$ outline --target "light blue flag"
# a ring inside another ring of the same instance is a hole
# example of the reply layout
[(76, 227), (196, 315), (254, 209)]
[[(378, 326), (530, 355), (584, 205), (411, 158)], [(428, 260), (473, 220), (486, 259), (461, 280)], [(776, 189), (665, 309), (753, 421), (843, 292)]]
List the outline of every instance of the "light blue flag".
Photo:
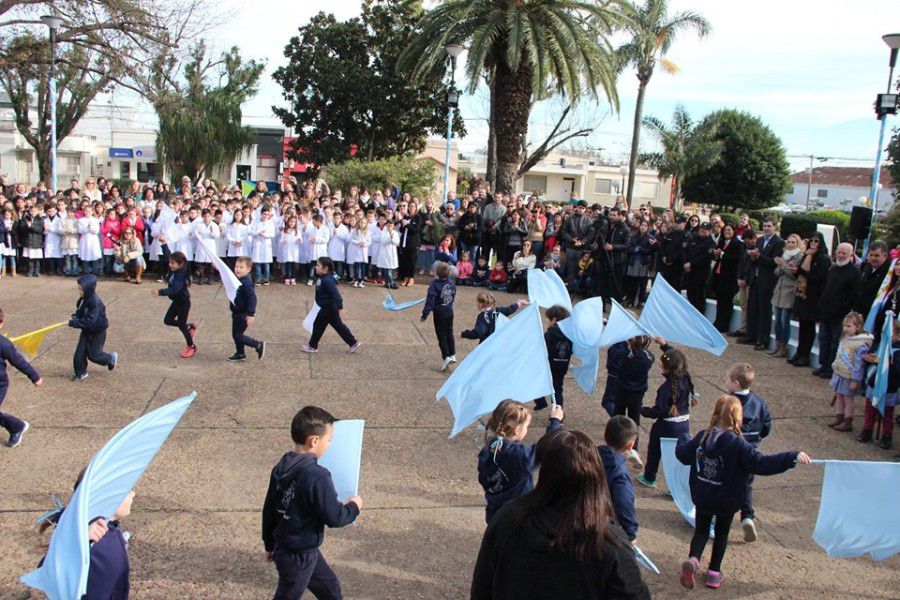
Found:
[(892, 311), (885, 312), (885, 318), (880, 341), (877, 351), (879, 362), (875, 365), (876, 373), (874, 384), (871, 395), (871, 402), (883, 416), (885, 412), (888, 382), (890, 371), (890, 364), (892, 344), (892, 330), (894, 315)]
[(551, 269), (544, 271), (537, 269), (528, 269), (527, 274), (527, 279), (529, 302), (542, 308), (546, 308), (556, 305), (563, 306), (571, 312), (573, 308), (571, 299), (564, 283), (555, 270)]
[(446, 398), (454, 416), (454, 423), (450, 438), (455, 436), (482, 416), (491, 412), (503, 399), (511, 399), (522, 403), (553, 394), (552, 380), (539, 309), (536, 304), (530, 304), (507, 324), (497, 330), (464, 359), (435, 395), (436, 399)]
[(495, 333), (499, 331), (504, 327), (511, 322), (511, 318), (501, 313), (497, 312), (495, 315)]
[(871, 307), (866, 318), (864, 327), (866, 331), (874, 333), (875, 322), (883, 304), (890, 286), (891, 275), (893, 271), (894, 266), (899, 259), (893, 259), (889, 268), (876, 294)]
[(599, 341), (600, 347), (608, 347), (636, 336), (646, 335), (653, 336), (634, 316), (613, 299), (608, 319)]
[(699, 312), (679, 293), (670, 286), (659, 273), (655, 279), (648, 299), (639, 319), (640, 323), (655, 336), (661, 336), (668, 341), (707, 351), (718, 356), (722, 354), (727, 346), (727, 342), (706, 317)]
[(897, 503), (900, 496), (900, 464), (885, 462), (847, 461), (830, 461), (824, 461), (825, 470), (818, 516), (812, 538), (832, 557), (857, 557), (869, 552), (876, 560), (884, 560), (900, 551), (900, 513), (897, 509)]
[(50, 600), (71, 600), (81, 598), (86, 592), (88, 573), (90, 562), (89, 522), (99, 516), (109, 520), (129, 493), (196, 396), (195, 391), (188, 396), (170, 403), (139, 418), (118, 432), (91, 460), (78, 487), (60, 518), (51, 538), (48, 552), (42, 567), (20, 578), (23, 583), (43, 591)]
[(658, 575), (660, 574), (660, 570), (638, 546), (632, 546), (635, 553), (635, 557), (638, 564), (648, 570)]
[(678, 509), (691, 526), (695, 528), (695, 508), (689, 487), (690, 467), (681, 463), (675, 455), (675, 450), (678, 440), (674, 438), (661, 438), (660, 442), (663, 470), (667, 487)]
[(343, 502), (358, 493), (364, 426), (364, 420), (339, 420), (334, 423), (333, 438), (331, 444), (325, 454), (317, 463), (330, 471), (337, 494), (338, 500)]
[(603, 323), (603, 298), (592, 298), (578, 303), (573, 308), (571, 317), (560, 321), (558, 325), (563, 334), (573, 342), (573, 354), (581, 363), (572, 367), (572, 372), (579, 387), (589, 395), (593, 395), (596, 385), (599, 363), (599, 352), (601, 339), (604, 328)]
[(401, 303), (397, 303), (391, 293), (389, 291), (386, 298), (383, 302), (383, 308), (390, 311), (398, 311), (410, 308), (426, 301), (427, 298), (422, 298), (418, 300), (405, 302)]

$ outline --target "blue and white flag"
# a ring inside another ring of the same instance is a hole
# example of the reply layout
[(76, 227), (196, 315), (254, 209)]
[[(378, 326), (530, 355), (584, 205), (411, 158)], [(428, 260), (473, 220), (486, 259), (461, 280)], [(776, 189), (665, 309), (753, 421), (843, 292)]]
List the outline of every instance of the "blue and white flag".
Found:
[(90, 561), (89, 522), (99, 517), (109, 520), (129, 493), (196, 396), (196, 392), (170, 403), (139, 418), (118, 432), (91, 460), (80, 483), (60, 518), (51, 538), (48, 552), (41, 567), (22, 577), (21, 581), (31, 587), (42, 590), (50, 600), (71, 600), (81, 598), (86, 592)]
[(339, 420), (334, 423), (333, 438), (328, 450), (318, 461), (319, 465), (329, 470), (337, 493), (338, 500), (344, 502), (351, 497), (358, 494), (364, 427), (364, 420)]
[(872, 404), (880, 413), (883, 417), (885, 411), (888, 383), (891, 367), (890, 363), (892, 352), (892, 330), (894, 318), (894, 314), (891, 310), (886, 312), (879, 346), (877, 350), (878, 362), (875, 366), (876, 374), (873, 389), (872, 387), (871, 400)]
[(727, 346), (727, 342), (707, 318), (698, 311), (679, 293), (670, 286), (659, 273), (655, 279), (648, 299), (639, 319), (640, 323), (655, 336), (660, 336), (668, 341), (707, 351), (718, 356), (722, 354)]
[(527, 274), (527, 281), (529, 300), (530, 304), (536, 305), (542, 308), (546, 308), (556, 305), (562, 306), (571, 312), (573, 308), (570, 296), (564, 282), (552, 268), (545, 271), (538, 269), (528, 269)]
[(589, 395), (593, 395), (596, 385), (599, 366), (599, 353), (601, 337), (604, 329), (603, 320), (603, 298), (592, 298), (578, 303), (573, 308), (571, 317), (560, 321), (558, 325), (563, 334), (573, 342), (573, 354), (581, 363), (572, 367), (572, 372), (580, 388)]
[(400, 303), (396, 302), (392, 294), (388, 291), (387, 296), (383, 302), (383, 308), (390, 311), (398, 311), (410, 308), (426, 301), (427, 298), (422, 298), (417, 300)]
[(895, 264), (898, 259), (891, 260), (891, 265), (886, 274), (880, 286), (866, 318), (864, 327), (866, 331), (874, 333), (875, 323), (877, 316), (880, 311), (886, 298), (890, 284), (891, 276)]
[(900, 512), (897, 508), (900, 497), (900, 463), (855, 461), (830, 461), (824, 461), (825, 469), (818, 517), (812, 537), (832, 557), (857, 557), (869, 552), (876, 560), (883, 560), (900, 551)]
[(663, 471), (668, 489), (678, 509), (691, 526), (695, 528), (695, 516), (696, 512), (689, 487), (690, 473), (690, 467), (681, 463), (675, 455), (675, 450), (678, 440), (674, 438), (661, 438), (660, 443)]
[(660, 570), (638, 546), (632, 546), (635, 553), (635, 557), (638, 564), (648, 570), (658, 575), (660, 574)]

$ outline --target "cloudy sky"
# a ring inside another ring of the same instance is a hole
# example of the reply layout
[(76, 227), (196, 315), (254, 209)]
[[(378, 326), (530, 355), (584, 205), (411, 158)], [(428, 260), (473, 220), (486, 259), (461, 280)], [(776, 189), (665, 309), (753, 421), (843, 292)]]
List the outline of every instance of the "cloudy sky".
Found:
[[(739, 3), (732, 0), (670, 0), (671, 11), (692, 10), (702, 13), (712, 23), (713, 33), (702, 42), (689, 33), (676, 42), (668, 56), (682, 70), (674, 76), (658, 71), (649, 85), (645, 113), (667, 121), (679, 102), (698, 120), (711, 111), (727, 106), (755, 113), (782, 138), (790, 155), (807, 154), (844, 159), (861, 159), (842, 163), (866, 167), (874, 159), (879, 125), (871, 108), (876, 94), (885, 90), (888, 72), (888, 50), (880, 36), (900, 28), (900, 11), (897, 0), (865, 0), (849, 3), (839, 0), (758, 0), (752, 3)], [(285, 62), (282, 49), (292, 35), (318, 11), (329, 11), (341, 20), (360, 14), (360, 0), (265, 0), (253, 3), (234, 3), (230, 18), (213, 32), (209, 42), (223, 48), (237, 43), (245, 56), (267, 60), (267, 69), (258, 96), (245, 106), (245, 113), (252, 123), (278, 125), (270, 107), (281, 102), (280, 88), (270, 79), (271, 72)], [(608, 105), (579, 105), (576, 124), (597, 129), (582, 145), (601, 149), (605, 157), (616, 162), (628, 155), (637, 84), (633, 71), (623, 74), (619, 82), (620, 112), (612, 115)], [(465, 152), (485, 147), (487, 103), (485, 91), (464, 98), (461, 107), (470, 134), (460, 143)], [(533, 111), (529, 138), (536, 139), (554, 123), (561, 103), (549, 102)], [(794, 167), (804, 165), (804, 158), (791, 158)]]

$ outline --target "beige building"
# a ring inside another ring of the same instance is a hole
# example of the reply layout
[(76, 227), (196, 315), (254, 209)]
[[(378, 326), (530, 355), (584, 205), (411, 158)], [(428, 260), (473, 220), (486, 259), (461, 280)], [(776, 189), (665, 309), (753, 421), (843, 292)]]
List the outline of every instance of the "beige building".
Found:
[[(439, 197), (443, 195), (445, 174), (446, 154), (446, 140), (438, 138), (429, 138), (426, 143), (426, 147), (416, 158), (417, 160), (426, 161), (432, 164), (434, 169), (434, 183), (433, 188), (435, 196)], [(457, 142), (453, 139), (450, 150), (450, 168), (447, 186), (449, 192), (455, 195), (456, 191), (459, 171), (459, 154)]]

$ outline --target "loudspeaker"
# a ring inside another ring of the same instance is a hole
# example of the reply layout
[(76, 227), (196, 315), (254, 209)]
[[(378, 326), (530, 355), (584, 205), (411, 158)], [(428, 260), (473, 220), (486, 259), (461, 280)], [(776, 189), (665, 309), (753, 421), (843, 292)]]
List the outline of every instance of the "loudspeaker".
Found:
[(850, 238), (856, 240), (864, 239), (868, 236), (873, 212), (871, 208), (863, 206), (853, 206), (850, 220), (848, 228)]

